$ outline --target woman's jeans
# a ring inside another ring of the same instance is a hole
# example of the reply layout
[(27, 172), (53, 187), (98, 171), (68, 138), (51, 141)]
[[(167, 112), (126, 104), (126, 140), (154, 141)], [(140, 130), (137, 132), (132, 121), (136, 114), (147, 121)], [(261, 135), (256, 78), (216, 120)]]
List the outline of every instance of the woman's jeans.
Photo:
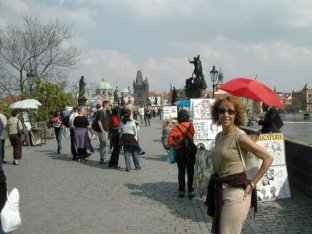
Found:
[(56, 140), (57, 140), (58, 148), (57, 147), (58, 153), (62, 148), (62, 139), (63, 127), (57, 128), (58, 127), (54, 127)]
[(135, 169), (141, 169), (140, 163), (139, 162), (139, 158), (137, 154), (137, 148), (135, 147), (130, 147), (124, 146), (124, 154), (126, 167), (126, 171), (128, 171), (128, 173), (131, 169), (130, 156), (134, 157), (133, 158), (133, 162), (134, 162)]

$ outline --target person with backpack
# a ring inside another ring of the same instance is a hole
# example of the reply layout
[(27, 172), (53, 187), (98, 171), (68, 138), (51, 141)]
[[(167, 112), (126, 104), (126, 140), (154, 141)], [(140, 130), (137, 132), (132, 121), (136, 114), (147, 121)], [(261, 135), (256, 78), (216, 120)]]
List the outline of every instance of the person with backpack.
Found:
[(178, 113), (177, 121), (178, 119), (179, 124), (174, 127), (171, 131), (168, 137), (168, 144), (176, 149), (176, 160), (178, 168), (179, 195), (180, 199), (184, 197), (186, 189), (185, 188), (186, 184), (185, 179), (187, 173), (187, 183), (188, 195), (189, 199), (193, 199), (195, 197), (193, 185), (193, 181), (195, 161), (196, 151), (190, 150), (188, 148), (185, 141), (188, 140), (187, 144), (194, 144), (193, 139), (195, 131), (193, 123), (190, 122), (190, 116), (188, 111), (182, 109)]
[(258, 124), (262, 126), (261, 133), (265, 134), (266, 133), (275, 133), (279, 132), (283, 125), (283, 121), (281, 119), (277, 108), (276, 107), (272, 107), (264, 103), (262, 103), (262, 110), (266, 113), (264, 117), (264, 119), (261, 119), (257, 118)]

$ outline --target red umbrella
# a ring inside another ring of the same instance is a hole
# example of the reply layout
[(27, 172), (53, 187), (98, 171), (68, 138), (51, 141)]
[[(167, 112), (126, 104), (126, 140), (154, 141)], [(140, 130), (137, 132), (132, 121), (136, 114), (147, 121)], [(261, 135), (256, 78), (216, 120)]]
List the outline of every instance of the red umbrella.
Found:
[(252, 79), (242, 78), (236, 78), (227, 82), (219, 87), (219, 89), (223, 90), (235, 96), (244, 97), (263, 102), (270, 106), (274, 106), (279, 108), (280, 109), (285, 110), (285, 108), (281, 101), (279, 97), (274, 91), (263, 84), (257, 81)]

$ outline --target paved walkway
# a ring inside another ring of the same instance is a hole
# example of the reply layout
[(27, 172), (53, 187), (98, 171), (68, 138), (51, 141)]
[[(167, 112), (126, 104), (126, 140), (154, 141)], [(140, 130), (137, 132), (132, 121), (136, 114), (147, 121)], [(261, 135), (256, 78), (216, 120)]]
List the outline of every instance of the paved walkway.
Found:
[[(203, 198), (199, 198), (199, 192), (196, 199), (190, 200), (186, 197), (182, 199), (177, 198), (177, 165), (169, 165), (165, 160), (166, 154), (160, 142), (161, 124), (160, 120), (151, 120), (152, 127), (141, 127), (140, 134), (140, 143), (146, 154), (140, 157), (142, 169), (138, 171), (134, 170), (129, 173), (125, 172), (125, 166), (123, 154), (120, 159), (121, 169), (111, 169), (98, 163), (100, 155), (96, 151), (84, 165), (71, 160), (69, 138), (64, 138), (62, 152), (59, 156), (56, 152), (56, 143), (54, 139), (47, 140), (47, 146), (35, 147), (24, 147), (23, 159), (21, 165), (17, 166), (9, 164), (4, 165), (9, 190), (16, 186), (19, 190), (21, 198), (20, 207), (22, 218), (22, 225), (14, 234), (45, 234), (112, 233), (210, 233), (211, 219), (207, 216)], [(244, 227), (244, 233), (312, 233), (312, 201), (293, 193), (293, 198), (274, 202), (263, 202), (259, 204), (259, 212), (254, 219), (252, 211)], [(12, 154), (12, 147), (7, 147), (6, 152), (6, 160), (10, 159)], [(98, 146), (97, 141), (93, 140), (94, 146)]]

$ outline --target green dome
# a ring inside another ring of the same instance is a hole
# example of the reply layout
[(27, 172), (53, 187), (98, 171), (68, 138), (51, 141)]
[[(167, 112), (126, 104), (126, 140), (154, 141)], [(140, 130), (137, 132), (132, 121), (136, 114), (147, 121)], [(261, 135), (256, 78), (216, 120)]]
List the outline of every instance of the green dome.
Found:
[(98, 84), (97, 83), (96, 89), (105, 90), (111, 90), (112, 88), (111, 84), (108, 82), (103, 78), (101, 82)]
[(127, 88), (123, 88), (125, 89), (122, 89), (121, 93), (129, 93), (129, 90)]

